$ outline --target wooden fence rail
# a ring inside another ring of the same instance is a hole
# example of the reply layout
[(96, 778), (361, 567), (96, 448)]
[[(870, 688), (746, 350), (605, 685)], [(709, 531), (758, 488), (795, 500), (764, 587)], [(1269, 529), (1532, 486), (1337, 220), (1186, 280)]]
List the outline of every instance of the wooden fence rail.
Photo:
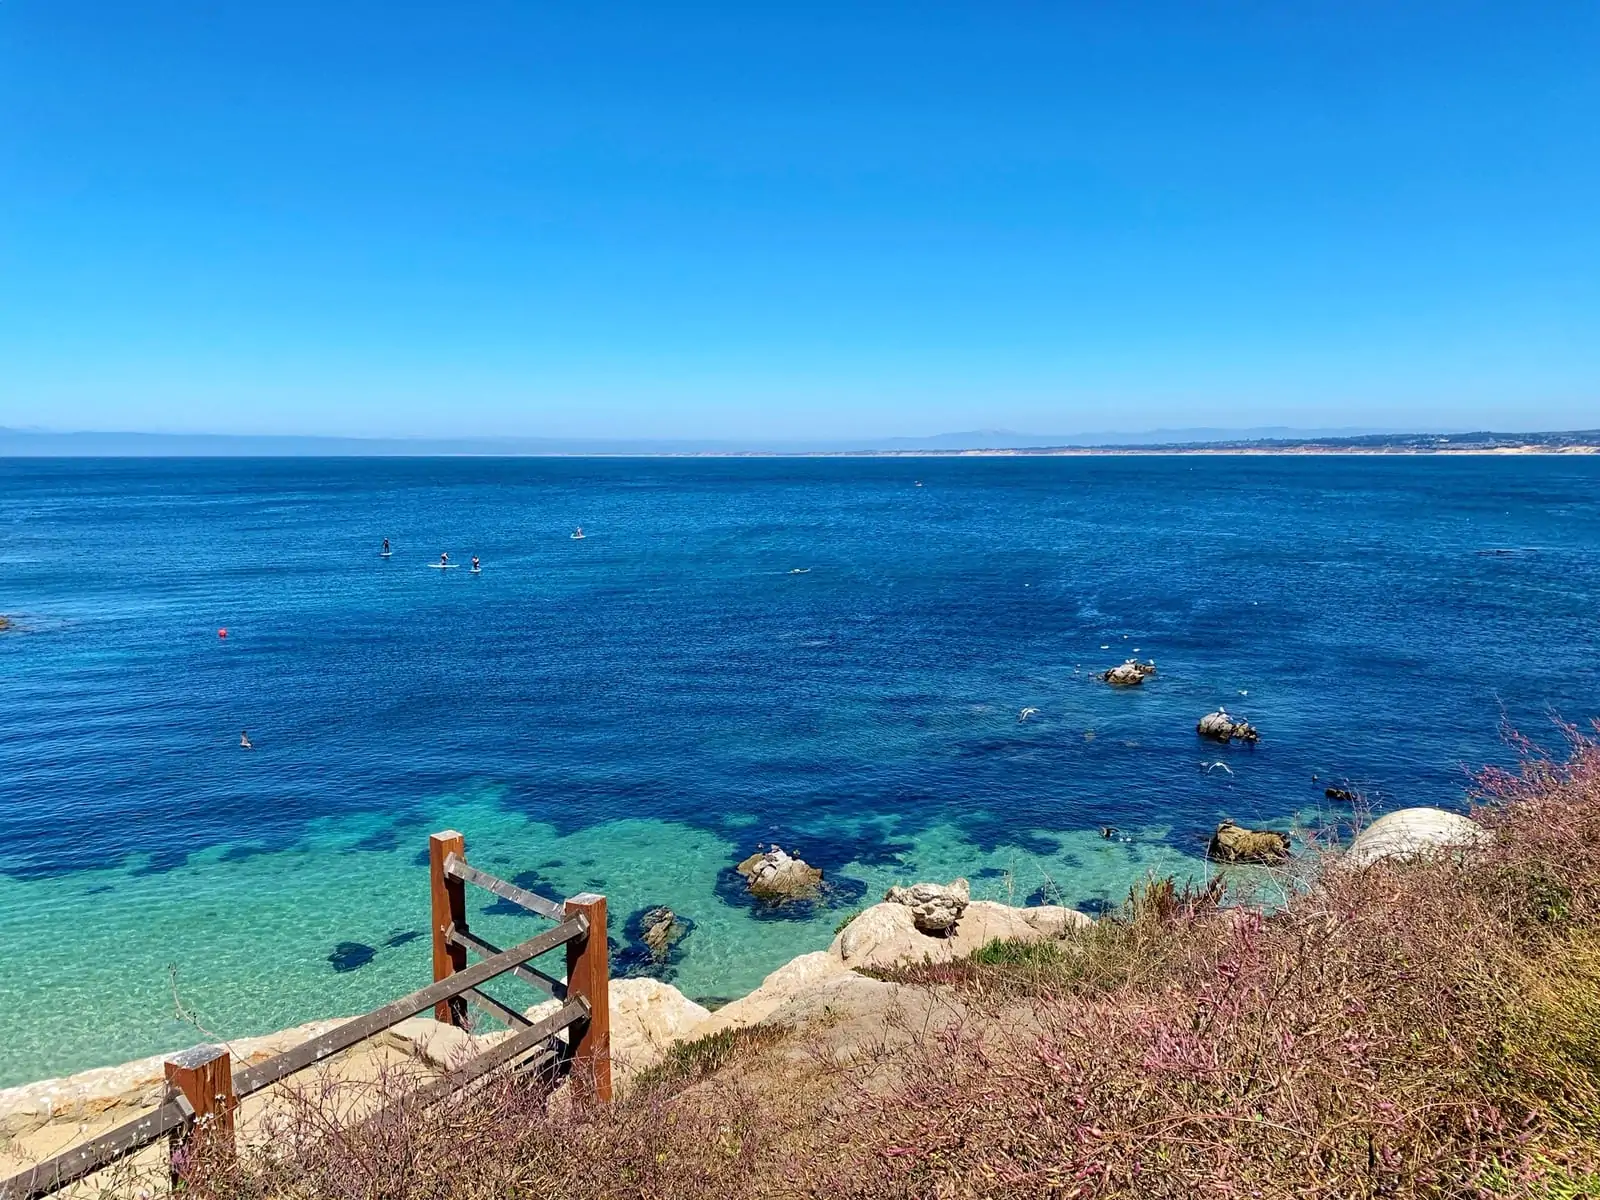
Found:
[[(466, 1028), (468, 999), (502, 1019), (513, 1032), (494, 1046), (403, 1097), (395, 1107), (401, 1110), (431, 1104), (501, 1068), (531, 1056), (540, 1068), (569, 1075), (576, 1099), (607, 1102), (612, 1094), (609, 1057), (609, 975), (605, 897), (587, 893), (557, 903), (466, 865), (463, 835), (450, 830), (429, 838), (434, 982), (259, 1064), (233, 1072), (227, 1049), (202, 1045), (173, 1056), (165, 1062), (166, 1100), (159, 1108), (0, 1182), (0, 1200), (36, 1200), (97, 1172), (166, 1137), (177, 1146), (198, 1135), (233, 1138), (236, 1106), (244, 1099), (431, 1008), (438, 1020)], [(560, 924), (505, 951), (469, 932), (464, 884), (470, 883)], [(559, 1010), (536, 1021), (480, 990), (482, 984), (509, 973), (563, 1002)], [(565, 982), (527, 965), (530, 960), (565, 946), (567, 965)], [(467, 951), (478, 953), (482, 961), (467, 965)]]

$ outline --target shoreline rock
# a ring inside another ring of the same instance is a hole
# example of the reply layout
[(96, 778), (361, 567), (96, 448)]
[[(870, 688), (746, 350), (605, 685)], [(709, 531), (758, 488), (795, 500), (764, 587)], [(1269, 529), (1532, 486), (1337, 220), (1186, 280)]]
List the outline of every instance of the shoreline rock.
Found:
[[(838, 934), (827, 949), (798, 956), (771, 972), (755, 990), (711, 1012), (669, 984), (650, 977), (614, 977), (610, 982), (613, 1056), (621, 1079), (656, 1063), (673, 1043), (771, 1019), (792, 1025), (847, 1010), (859, 1013), (880, 1012), (903, 989), (858, 973), (854, 968), (903, 966), (962, 958), (997, 938), (1036, 941), (1066, 937), (1095, 923), (1086, 913), (1058, 906), (1015, 908), (992, 901), (968, 901), (957, 924), (943, 937), (918, 931), (912, 906), (888, 900), (867, 908)], [(15, 1138), (51, 1126), (115, 1123), (159, 1105), (163, 1084), (163, 1063), (169, 1052), (0, 1090), (0, 1135)], [(347, 1052), (355, 1056), (362, 1048), (419, 1057), (441, 1070), (505, 1036), (496, 1032), (476, 1037), (427, 1017), (415, 1017)], [(229, 1041), (236, 1065), (261, 1061), (342, 1024), (342, 1020), (318, 1021), (263, 1036)], [(528, 1010), (530, 1018), (554, 1010), (555, 1000)]]
[(955, 927), (970, 902), (970, 885), (966, 879), (958, 878), (949, 886), (924, 882), (905, 887), (891, 887), (885, 895), (885, 902), (903, 905), (910, 909), (916, 929), (924, 934), (943, 935)]
[(936, 936), (918, 931), (912, 910), (903, 904), (886, 902), (867, 908), (838, 933), (827, 951), (847, 968), (887, 968), (949, 961), (969, 954), (996, 939), (1034, 941), (1062, 937), (1093, 924), (1093, 919), (1084, 913), (1058, 906), (1015, 908), (991, 901), (978, 900), (968, 903), (961, 919), (947, 934)]

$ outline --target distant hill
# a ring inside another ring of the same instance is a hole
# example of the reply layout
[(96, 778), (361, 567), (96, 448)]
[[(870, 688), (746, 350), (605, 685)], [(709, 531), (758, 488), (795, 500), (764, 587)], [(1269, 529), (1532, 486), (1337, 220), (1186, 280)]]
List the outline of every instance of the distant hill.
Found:
[(1308, 452), (1421, 453), (1582, 450), (1600, 448), (1600, 431), (1507, 433), (1485, 432), (1414, 432), (1355, 430), (1299, 430), (1282, 426), (1234, 430), (1204, 428), (1043, 436), (1003, 430), (983, 430), (916, 437), (773, 441), (758, 440), (551, 438), (360, 438), (118, 432), (62, 432), (0, 428), (0, 457), (276, 457), (487, 456), (685, 456), (1014, 453), (1021, 454), (1152, 452), (1214, 452), (1285, 453)]

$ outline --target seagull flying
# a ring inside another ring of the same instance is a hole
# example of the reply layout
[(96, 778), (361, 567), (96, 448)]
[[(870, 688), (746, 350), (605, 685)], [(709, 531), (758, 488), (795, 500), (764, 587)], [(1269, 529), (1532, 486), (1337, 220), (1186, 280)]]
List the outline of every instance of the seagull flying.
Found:
[(1019, 723), (1024, 722), (1039, 711), (1036, 707), (1025, 707), (1019, 711), (1018, 719)]
[(1215, 768), (1221, 768), (1231, 776), (1233, 773), (1230, 767), (1224, 762), (1219, 760), (1208, 764), (1203, 764), (1208, 774)]

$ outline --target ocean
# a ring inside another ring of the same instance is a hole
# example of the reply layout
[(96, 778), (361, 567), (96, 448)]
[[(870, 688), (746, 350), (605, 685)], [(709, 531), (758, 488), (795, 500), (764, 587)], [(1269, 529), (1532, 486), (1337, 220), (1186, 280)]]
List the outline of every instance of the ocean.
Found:
[[(0, 460), (0, 662), (0, 1085), (367, 1009), (429, 981), (427, 834), (459, 828), (473, 862), (556, 898), (587, 889), (608, 895), (617, 971), (652, 971), (708, 1004), (746, 992), (789, 957), (827, 945), (840, 919), (896, 882), (968, 876), (978, 896), (1105, 909), (1151, 873), (1203, 877), (1205, 838), (1221, 817), (1288, 828), (1350, 818), (1324, 786), (1359, 788), (1374, 808), (1464, 804), (1476, 768), (1511, 761), (1506, 726), (1559, 745), (1556, 717), (1583, 723), (1600, 712), (1600, 457), (1217, 457), (1083, 458)], [(825, 902), (773, 912), (750, 905), (730, 868), (758, 844), (777, 842), (826, 870)], [(673, 960), (655, 965), (638, 952), (637, 913), (664, 903), (692, 923)], [(1261, 728), (1259, 746), (1200, 744), (1193, 725), (1220, 704)], [(472, 925), (503, 945), (540, 926), (482, 894)], [(1111, 690), (1095, 674), (1134, 655), (1159, 667), (1142, 689)], [(461, 569), (430, 569), (444, 551)]]

